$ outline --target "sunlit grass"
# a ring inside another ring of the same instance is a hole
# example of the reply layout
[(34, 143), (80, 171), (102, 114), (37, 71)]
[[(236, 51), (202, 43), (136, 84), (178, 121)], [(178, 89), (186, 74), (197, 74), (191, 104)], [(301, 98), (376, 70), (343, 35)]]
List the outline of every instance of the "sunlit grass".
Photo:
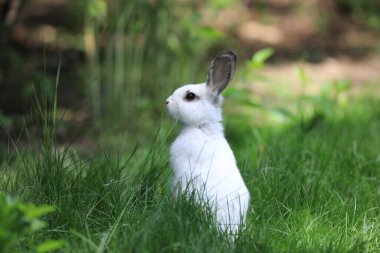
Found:
[[(110, 152), (105, 150), (98, 154), (79, 155), (74, 149), (38, 148), (21, 150), (2, 165), (3, 178), (1, 182), (1, 190), (36, 204), (52, 204), (58, 210), (48, 216), (49, 229), (39, 233), (34, 239), (37, 243), (44, 238), (58, 238), (67, 241), (64, 252), (282, 252), (376, 252), (380, 247), (380, 158), (379, 140), (380, 117), (377, 101), (356, 101), (345, 109), (344, 116), (336, 119), (322, 119), (307, 129), (300, 124), (292, 124), (279, 130), (270, 126), (255, 128), (232, 125), (233, 120), (227, 125), (226, 134), (235, 151), (241, 171), (252, 195), (252, 201), (246, 229), (232, 242), (217, 230), (201, 207), (182, 198), (174, 199), (169, 186), (171, 172), (168, 162), (168, 148), (172, 138), (165, 129), (161, 129), (149, 136), (148, 140), (134, 147), (132, 143), (125, 144), (131, 151)], [(20, 249), (28, 248), (21, 242)]]

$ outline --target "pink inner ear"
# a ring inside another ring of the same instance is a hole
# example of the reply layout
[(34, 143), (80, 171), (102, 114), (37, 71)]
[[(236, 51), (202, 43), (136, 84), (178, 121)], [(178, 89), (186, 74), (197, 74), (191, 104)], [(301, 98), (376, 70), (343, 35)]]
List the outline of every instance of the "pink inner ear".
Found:
[(229, 57), (225, 56), (222, 56), (215, 58), (210, 67), (208, 81), (206, 86), (210, 86), (212, 92), (217, 92), (218, 95), (224, 90), (230, 81), (231, 79), (233, 68), (233, 60)]

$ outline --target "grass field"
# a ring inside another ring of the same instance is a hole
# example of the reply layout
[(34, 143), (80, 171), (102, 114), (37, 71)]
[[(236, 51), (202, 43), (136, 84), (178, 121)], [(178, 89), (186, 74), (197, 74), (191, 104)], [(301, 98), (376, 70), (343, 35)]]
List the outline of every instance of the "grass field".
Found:
[(56, 211), (46, 216), (48, 227), (35, 233), (20, 236), (15, 247), (22, 252), (30, 251), (30, 243), (37, 243), (48, 238), (65, 240), (65, 245), (58, 251), (65, 252), (380, 252), (380, 102), (362, 99), (351, 103), (339, 117), (317, 118), (303, 124), (295, 123), (280, 127), (262, 126), (254, 128), (238, 126), (231, 121), (227, 124), (226, 134), (236, 154), (241, 171), (251, 193), (252, 199), (246, 228), (232, 242), (215, 227), (200, 206), (181, 197), (174, 199), (169, 188), (170, 168), (168, 162), (168, 148), (175, 135), (164, 128), (158, 129), (133, 148), (135, 144), (126, 144), (127, 150), (114, 153), (101, 150), (92, 154), (80, 154), (70, 147), (56, 148), (47, 136), (43, 142), (30, 141), (29, 146), (10, 153), (1, 165), (1, 190), (26, 202), (32, 202), (38, 205), (48, 204), (56, 207)]

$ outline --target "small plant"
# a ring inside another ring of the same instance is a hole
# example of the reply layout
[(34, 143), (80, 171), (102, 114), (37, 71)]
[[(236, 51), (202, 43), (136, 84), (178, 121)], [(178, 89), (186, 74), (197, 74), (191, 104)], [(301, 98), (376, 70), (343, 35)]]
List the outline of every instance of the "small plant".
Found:
[[(251, 59), (246, 62), (241, 75), (243, 81), (241, 86), (231, 86), (230, 89), (225, 92), (225, 96), (232, 100), (236, 104), (240, 107), (247, 108), (262, 108), (261, 103), (252, 98), (249, 87), (248, 85), (252, 82), (257, 80), (266, 81), (268, 78), (260, 74), (258, 70), (263, 69), (266, 65), (266, 61), (274, 54), (274, 50), (270, 48), (266, 48), (256, 52)], [(246, 114), (246, 110), (240, 110), (241, 114), (238, 116), (247, 117), (251, 117)]]
[[(340, 110), (336, 110), (343, 106), (346, 99), (346, 94), (351, 87), (351, 83), (346, 80), (334, 80), (323, 84), (319, 93), (315, 95), (310, 95), (306, 94), (306, 88), (310, 83), (310, 79), (305, 69), (301, 67), (297, 67), (295, 70), (301, 84), (301, 91), (300, 95), (296, 97), (297, 105), (297, 109), (296, 113), (292, 115), (292, 118), (297, 121), (302, 122), (300, 123), (310, 129), (311, 125), (318, 121), (318, 119), (330, 117), (335, 117), (339, 115)], [(307, 123), (306, 125), (303, 123)]]
[[(322, 84), (320, 91), (316, 94), (308, 94), (307, 90), (311, 84), (309, 75), (303, 67), (296, 67), (294, 70), (301, 86), (300, 93), (288, 96), (284, 99), (291, 100), (290, 104), (281, 104), (273, 107), (269, 106), (262, 102), (261, 98), (252, 96), (250, 85), (255, 82), (259, 81), (262, 83), (273, 84), (274, 80), (269, 76), (262, 74), (262, 69), (266, 67), (266, 62), (274, 53), (273, 49), (268, 48), (257, 51), (251, 59), (245, 62), (245, 66), (239, 74), (241, 82), (237, 85), (231, 87), (225, 94), (229, 101), (235, 105), (235, 107), (240, 109), (233, 112), (235, 120), (239, 118), (241, 125), (253, 126), (252, 117), (254, 113), (257, 124), (257, 118), (261, 121), (270, 121), (275, 120), (275, 122), (285, 122), (299, 124), (305, 129), (311, 129), (320, 119), (337, 117), (341, 115), (341, 109), (345, 106), (347, 98), (347, 93), (350, 89), (351, 83), (345, 80), (335, 80)], [(275, 95), (281, 95), (280, 93)]]
[(51, 251), (62, 248), (65, 242), (61, 240), (47, 240), (41, 243), (34, 244), (32, 238), (36, 233), (46, 227), (47, 223), (41, 220), (40, 218), (54, 211), (54, 207), (49, 205), (37, 206), (32, 203), (25, 204), (16, 199), (14, 199), (4, 193), (0, 192), (0, 253), (13, 252), (19, 252), (20, 245), (25, 239), (28, 244), (28, 248), (32, 249), (32, 252), (42, 253)]

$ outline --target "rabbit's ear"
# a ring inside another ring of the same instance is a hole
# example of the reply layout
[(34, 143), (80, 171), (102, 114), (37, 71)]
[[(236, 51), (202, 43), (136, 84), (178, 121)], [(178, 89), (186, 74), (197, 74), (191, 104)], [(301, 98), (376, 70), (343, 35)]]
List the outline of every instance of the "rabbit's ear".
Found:
[(236, 68), (237, 59), (237, 55), (233, 52), (228, 52), (223, 54), (216, 57), (211, 63), (209, 69), (206, 85), (213, 95), (219, 95), (227, 86), (231, 80)]

